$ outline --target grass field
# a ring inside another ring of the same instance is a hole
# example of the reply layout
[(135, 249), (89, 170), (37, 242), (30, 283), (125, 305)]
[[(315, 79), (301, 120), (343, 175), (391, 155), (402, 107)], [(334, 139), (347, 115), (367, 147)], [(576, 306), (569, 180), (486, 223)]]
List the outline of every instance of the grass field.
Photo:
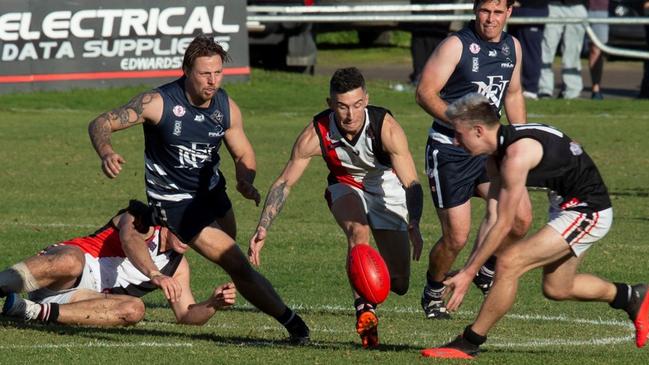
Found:
[[(448, 341), (472, 321), (481, 301), (478, 291), (472, 288), (460, 312), (450, 321), (438, 322), (425, 320), (418, 305), (424, 279), (425, 261), (413, 263), (411, 289), (405, 297), (392, 296), (379, 308), (382, 348), (377, 351), (363, 351), (353, 330), (354, 314), (344, 269), (345, 239), (329, 213), (322, 195), (327, 171), (321, 160), (314, 159), (309, 170), (292, 192), (283, 211), (272, 228), (262, 258), (261, 272), (266, 275), (288, 304), (298, 309), (312, 329), (312, 345), (296, 348), (286, 345), (284, 329), (272, 319), (257, 312), (241, 298), (232, 310), (219, 313), (204, 327), (177, 326), (162, 296), (156, 292), (144, 298), (148, 308), (145, 321), (133, 328), (105, 329), (17, 324), (7, 320), (0, 321), (0, 363), (217, 363), (345, 364), (352, 363), (458, 363), (420, 358), (418, 350)], [(118, 180), (105, 179), (85, 131), (89, 121), (101, 112), (122, 104), (143, 87), (124, 89), (0, 96), (0, 191), (0, 267), (8, 266), (52, 243), (94, 231), (131, 198), (144, 199), (141, 129), (135, 128), (113, 135), (114, 147), (129, 161)], [(582, 143), (598, 165), (612, 194), (615, 211), (615, 224), (608, 236), (589, 251), (582, 269), (615, 280), (635, 283), (649, 280), (646, 257), (649, 209), (648, 103), (631, 100), (601, 102), (552, 100), (528, 103), (529, 121), (554, 124)], [(529, 272), (522, 280), (517, 302), (510, 314), (493, 331), (477, 363), (510, 364), (649, 364), (649, 349), (634, 349), (632, 328), (624, 313), (612, 311), (606, 304), (550, 302), (540, 294), (540, 271)], [(228, 85), (227, 89), (243, 110), (246, 130), (257, 152), (258, 166), (257, 185), (264, 193), (283, 166), (295, 137), (312, 116), (325, 107), (327, 78), (254, 71), (251, 83)], [(389, 107), (406, 131), (423, 180), (423, 149), (430, 120), (414, 102), (413, 94), (390, 91), (386, 82), (371, 82), (369, 87), (372, 103)], [(197, 299), (206, 298), (212, 287), (228, 279), (223, 272), (191, 251), (192, 283)], [(261, 211), (230, 189), (239, 227), (238, 241), (244, 250)], [(422, 227), (427, 251), (441, 233), (427, 194)], [(535, 230), (545, 224), (545, 195), (534, 192)], [(232, 181), (232, 165), (224, 150), (225, 175)], [(483, 204), (475, 201), (474, 220), (481, 218)]]

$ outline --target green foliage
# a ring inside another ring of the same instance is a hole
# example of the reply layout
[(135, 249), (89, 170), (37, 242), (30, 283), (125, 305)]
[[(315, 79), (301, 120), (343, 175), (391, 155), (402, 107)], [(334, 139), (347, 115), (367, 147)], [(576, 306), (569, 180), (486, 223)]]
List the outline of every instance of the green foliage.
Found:
[[(358, 363), (432, 363), (418, 354), (420, 349), (447, 342), (472, 321), (483, 298), (472, 288), (461, 311), (451, 321), (437, 322), (425, 320), (418, 304), (424, 280), (426, 260), (413, 263), (410, 292), (401, 298), (392, 294), (380, 309), (382, 350), (364, 352), (354, 331), (352, 300), (344, 270), (345, 240), (322, 199), (327, 172), (321, 159), (315, 157), (305, 175), (291, 193), (287, 204), (270, 231), (260, 270), (288, 303), (299, 311), (312, 328), (313, 345), (298, 349), (285, 345), (285, 330), (271, 318), (258, 313), (241, 297), (235, 309), (217, 314), (205, 327), (176, 326), (171, 312), (159, 292), (144, 298), (148, 308), (145, 322), (127, 329), (103, 329), (19, 324), (0, 320), (2, 363), (227, 363), (294, 364), (311, 363), (343, 364)], [(50, 244), (95, 230), (131, 198), (143, 198), (143, 138), (138, 127), (113, 135), (114, 148), (129, 161), (117, 180), (105, 179), (87, 136), (87, 123), (98, 114), (126, 102), (145, 87), (104, 90), (78, 90), (62, 93), (0, 95), (0, 109), (3, 115), (0, 131), (0, 208), (0, 266), (6, 267)], [(649, 215), (649, 159), (645, 148), (648, 137), (647, 102), (607, 100), (602, 102), (553, 100), (528, 103), (529, 121), (554, 124), (583, 144), (600, 168), (614, 199), (615, 223), (611, 233), (588, 252), (581, 270), (619, 281), (648, 281), (646, 238)], [(640, 364), (649, 362), (648, 350), (635, 350), (631, 337), (633, 331), (623, 313), (611, 310), (606, 304), (551, 302), (541, 295), (539, 269), (523, 276), (515, 306), (492, 332), (478, 363), (579, 364)], [(257, 186), (264, 193), (286, 163), (293, 141), (312, 116), (325, 108), (328, 78), (254, 71), (250, 83), (227, 85), (228, 92), (242, 109), (247, 133), (256, 150), (258, 162)], [(430, 118), (415, 104), (413, 94), (391, 91), (387, 82), (369, 81), (372, 103), (390, 108), (407, 133), (411, 149), (423, 182), (423, 153)], [(228, 279), (222, 270), (192, 252), (188, 255), (196, 298), (205, 298), (214, 286)], [(244, 252), (261, 210), (240, 197), (231, 184), (229, 190), (238, 220), (240, 244)], [(441, 230), (428, 196), (422, 226), (427, 251), (438, 238)], [(533, 230), (545, 223), (547, 202), (543, 193), (532, 193), (535, 217)], [(231, 183), (233, 167), (223, 149), (223, 170)], [(475, 200), (474, 223), (481, 219), (484, 203)], [(465, 251), (454, 266), (458, 267), (467, 258)]]

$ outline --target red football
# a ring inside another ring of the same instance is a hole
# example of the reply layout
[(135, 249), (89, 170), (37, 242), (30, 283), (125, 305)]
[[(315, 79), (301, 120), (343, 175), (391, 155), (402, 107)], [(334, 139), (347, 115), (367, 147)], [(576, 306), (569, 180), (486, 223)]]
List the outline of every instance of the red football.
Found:
[(349, 254), (347, 267), (348, 275), (351, 284), (358, 294), (373, 304), (378, 304), (383, 302), (388, 296), (390, 289), (390, 277), (387, 265), (379, 253), (368, 244), (357, 244), (351, 250)]

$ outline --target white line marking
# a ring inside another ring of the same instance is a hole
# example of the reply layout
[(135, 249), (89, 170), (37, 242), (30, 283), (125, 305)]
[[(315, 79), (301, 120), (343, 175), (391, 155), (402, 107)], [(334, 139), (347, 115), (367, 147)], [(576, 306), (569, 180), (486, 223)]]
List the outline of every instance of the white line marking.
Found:
[(193, 347), (193, 343), (164, 343), (150, 342), (128, 343), (118, 343), (96, 342), (90, 342), (88, 343), (73, 343), (51, 344), (16, 345), (4, 345), (0, 346), (1, 350), (10, 349), (38, 349), (81, 348), (121, 348), (144, 347), (151, 347), (155, 348), (160, 347), (170, 347), (174, 348), (179, 347)]
[(535, 339), (524, 342), (486, 343), (486, 347), (508, 348), (521, 347), (538, 347), (561, 346), (603, 346), (634, 342), (634, 336), (624, 336), (622, 337), (596, 338), (585, 340), (574, 340), (552, 339)]
[(43, 228), (100, 228), (102, 225), (84, 224), (78, 224), (56, 223), (41, 223), (19, 222), (11, 222), (3, 221), (5, 222), (0, 221), (0, 225), (5, 226), (18, 226)]

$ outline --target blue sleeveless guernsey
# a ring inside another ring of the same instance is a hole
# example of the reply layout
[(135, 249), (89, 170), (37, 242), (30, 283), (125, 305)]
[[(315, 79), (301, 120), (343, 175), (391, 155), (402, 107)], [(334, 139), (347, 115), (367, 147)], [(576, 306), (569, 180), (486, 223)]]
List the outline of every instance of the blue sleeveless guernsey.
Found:
[(199, 108), (190, 104), (185, 94), (184, 86), (185, 78), (181, 78), (156, 89), (162, 97), (164, 105), (161, 120), (157, 125), (144, 124), (145, 148), (145, 175), (148, 198), (160, 201), (177, 202), (193, 198), (196, 193), (204, 193), (216, 187), (221, 177), (218, 168), (220, 164), (219, 150), (226, 130), (230, 127), (230, 113), (227, 93), (222, 89), (217, 90), (208, 108)]

